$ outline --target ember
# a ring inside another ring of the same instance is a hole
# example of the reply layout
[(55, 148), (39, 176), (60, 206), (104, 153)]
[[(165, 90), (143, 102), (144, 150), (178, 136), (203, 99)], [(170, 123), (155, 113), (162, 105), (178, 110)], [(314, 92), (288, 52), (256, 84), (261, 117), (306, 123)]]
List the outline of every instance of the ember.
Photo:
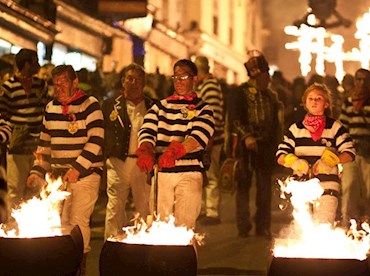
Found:
[(313, 179), (303, 182), (287, 179), (289, 180), (279, 182), (282, 192), (292, 195), (291, 202), (294, 208), (293, 216), (294, 218), (294, 223), (279, 234), (283, 237), (276, 238), (273, 252), (275, 257), (292, 258), (340, 259), (350, 259), (365, 260), (369, 251), (370, 245), (369, 225), (364, 222), (361, 226), (362, 230), (358, 230), (357, 222), (353, 220), (351, 228), (348, 232), (344, 229), (338, 228), (333, 229), (331, 225), (327, 224), (322, 224), (316, 225), (312, 220), (309, 209), (309, 204), (314, 202), (321, 195), (323, 191), (319, 184), (319, 180)]
[(11, 215), (16, 220), (17, 227), (13, 227), (5, 224), (0, 224), (0, 237), (12, 237), (25, 238), (44, 237), (61, 236), (62, 232), (60, 214), (60, 206), (63, 201), (70, 193), (60, 190), (63, 184), (62, 179), (60, 178), (53, 182), (47, 174), (46, 179), (46, 184), (42, 189), (39, 196), (36, 196), (31, 199), (20, 204), (19, 209), (13, 209)]

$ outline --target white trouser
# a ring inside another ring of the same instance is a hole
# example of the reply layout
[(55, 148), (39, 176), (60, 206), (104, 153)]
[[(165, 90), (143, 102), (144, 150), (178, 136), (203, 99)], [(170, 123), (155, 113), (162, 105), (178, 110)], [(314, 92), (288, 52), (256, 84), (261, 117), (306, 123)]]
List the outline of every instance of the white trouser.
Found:
[(146, 184), (147, 180), (147, 175), (139, 170), (136, 164), (137, 159), (128, 157), (125, 161), (111, 156), (106, 162), (107, 170), (107, 189), (108, 201), (106, 210), (105, 227), (105, 240), (111, 236), (117, 236), (123, 227), (127, 225), (126, 205), (127, 199), (131, 191), (136, 212), (137, 212), (145, 219), (149, 212), (149, 203), (150, 185)]
[(82, 233), (84, 244), (84, 253), (91, 251), (90, 244), (90, 218), (93, 212), (95, 204), (98, 198), (100, 182), (101, 178), (99, 174), (94, 173), (90, 175), (81, 179), (75, 183), (69, 183), (67, 187), (67, 191), (71, 193), (64, 202), (63, 206), (62, 217), (62, 226), (68, 229), (70, 229), (77, 225), (79, 226)]
[[(196, 220), (200, 213), (202, 197), (202, 185), (203, 177), (201, 172), (166, 173), (158, 172), (158, 194), (157, 209), (161, 219), (163, 220), (167, 219), (170, 215), (174, 215), (175, 219), (175, 224), (178, 226), (185, 226), (189, 229), (194, 229), (196, 222)], [(153, 198), (154, 196), (153, 191), (154, 186), (152, 183), (151, 202), (151, 210), (153, 207)]]
[(218, 185), (220, 170), (220, 159), (221, 151), (223, 146), (224, 145), (221, 144), (212, 146), (211, 151), (211, 161), (210, 168), (206, 171), (207, 179), (206, 184), (204, 188), (204, 195), (205, 215), (208, 217), (219, 217), (220, 194)]

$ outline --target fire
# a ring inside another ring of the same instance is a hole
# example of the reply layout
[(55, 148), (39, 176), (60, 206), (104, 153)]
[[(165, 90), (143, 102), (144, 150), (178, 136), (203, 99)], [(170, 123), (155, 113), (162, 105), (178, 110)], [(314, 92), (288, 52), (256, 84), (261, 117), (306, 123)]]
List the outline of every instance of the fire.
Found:
[(167, 221), (161, 221), (158, 219), (152, 222), (150, 226), (143, 220), (140, 221), (133, 226), (123, 228), (124, 234), (121, 238), (121, 236), (108, 238), (109, 241), (120, 242), (130, 244), (153, 245), (171, 245), (186, 246), (192, 244), (194, 240), (199, 244), (201, 244), (204, 237), (201, 235), (194, 233), (194, 231), (185, 227), (176, 227), (174, 221), (175, 223), (175, 218), (171, 215)]
[(295, 26), (286, 26), (284, 30), (286, 34), (298, 37), (296, 41), (285, 44), (285, 48), (291, 50), (298, 50), (300, 53), (299, 60), (301, 68), (301, 72), (303, 76), (307, 76), (311, 71), (311, 67), (310, 65), (313, 59), (313, 54), (316, 54), (316, 65), (315, 69), (316, 73), (325, 76), (325, 62), (334, 63), (336, 70), (335, 76), (338, 80), (342, 80), (345, 72), (343, 66), (344, 61), (356, 61), (360, 62), (362, 68), (368, 68), (370, 60), (370, 33), (368, 27), (370, 23), (370, 7), (369, 11), (361, 17), (357, 19), (355, 38), (359, 40), (359, 48), (354, 48), (350, 51), (345, 52), (343, 49), (344, 38), (340, 35), (332, 33), (321, 27), (317, 28), (307, 26), (303, 24), (298, 28)]
[(62, 234), (60, 213), (61, 203), (70, 193), (60, 190), (63, 184), (62, 179), (60, 178), (53, 182), (48, 174), (46, 177), (46, 184), (42, 189), (39, 196), (36, 196), (20, 204), (19, 208), (13, 209), (11, 215), (15, 220), (18, 227), (14, 228), (4, 224), (0, 224), (0, 237), (13, 238), (15, 237), (20, 238), (31, 238), (40, 237), (61, 236)]
[(280, 233), (281, 237), (275, 239), (275, 243), (273, 251), (275, 257), (294, 258), (311, 258), (334, 259), (351, 259), (366, 260), (370, 247), (370, 231), (369, 226), (366, 222), (361, 225), (362, 230), (358, 230), (357, 224), (355, 220), (351, 220), (352, 226), (347, 233), (345, 229), (339, 228), (334, 228), (329, 224), (315, 224), (312, 220), (309, 209), (310, 203), (315, 203), (315, 200), (321, 196), (323, 192), (318, 179), (312, 179), (305, 182), (289, 179), (285, 181), (279, 181), (283, 198), (287, 194), (291, 194), (291, 202), (294, 208), (293, 215), (294, 219), (294, 223)]

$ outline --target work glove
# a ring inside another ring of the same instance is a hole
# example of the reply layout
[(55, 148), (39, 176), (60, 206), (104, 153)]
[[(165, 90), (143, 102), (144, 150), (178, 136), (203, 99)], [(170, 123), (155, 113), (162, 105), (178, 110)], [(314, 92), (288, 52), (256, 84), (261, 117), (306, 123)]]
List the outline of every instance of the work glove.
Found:
[(303, 159), (298, 158), (297, 156), (291, 153), (289, 154), (287, 154), (284, 159), (284, 166), (293, 170), (293, 172), (299, 176), (301, 176), (305, 174), (308, 174), (309, 168), (310, 170), (309, 165), (307, 161)]
[(330, 173), (334, 167), (336, 167), (339, 162), (340, 162), (339, 158), (335, 153), (328, 149), (325, 149), (320, 159), (315, 163), (313, 167), (313, 171), (314, 175), (321, 174), (330, 174)]
[(155, 163), (155, 159), (154, 148), (152, 144), (148, 142), (143, 142), (140, 146), (135, 152), (138, 157), (137, 161), (137, 165), (141, 171), (146, 172), (151, 172)]
[(175, 161), (180, 158), (186, 154), (186, 150), (182, 143), (176, 141), (172, 141), (165, 151), (159, 158), (158, 162), (159, 170), (163, 168), (173, 168), (175, 165)]

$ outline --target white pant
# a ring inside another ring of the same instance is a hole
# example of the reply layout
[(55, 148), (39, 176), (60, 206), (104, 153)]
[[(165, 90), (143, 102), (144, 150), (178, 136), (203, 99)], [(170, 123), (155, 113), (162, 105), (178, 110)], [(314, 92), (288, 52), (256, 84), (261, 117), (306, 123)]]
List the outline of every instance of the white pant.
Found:
[(360, 216), (365, 215), (370, 216), (370, 157), (365, 157), (357, 155), (355, 161), (343, 164), (342, 185), (342, 211), (345, 222), (352, 218), (357, 218)]
[(95, 173), (94, 173), (83, 178), (75, 183), (70, 183), (67, 187), (67, 191), (71, 193), (64, 202), (62, 213), (62, 226), (68, 229), (70, 229), (77, 225), (79, 226), (82, 233), (84, 244), (84, 253), (91, 251), (90, 244), (90, 218), (93, 212), (95, 204), (98, 198), (100, 182), (101, 176)]
[(22, 200), (24, 193), (26, 185), (25, 185), (31, 169), (33, 165), (34, 161), (34, 157), (32, 154), (30, 155), (12, 154), (7, 154), (7, 181), (9, 201), (9, 208), (12, 209), (18, 205)]
[(125, 209), (128, 196), (131, 190), (133, 198), (135, 210), (145, 219), (149, 212), (149, 203), (150, 185), (146, 184), (147, 180), (147, 175), (139, 170), (136, 164), (137, 158), (128, 158), (124, 161), (115, 157), (111, 157), (106, 161), (107, 171), (107, 189), (108, 201), (106, 210), (105, 229), (105, 240), (111, 236), (117, 236), (123, 227), (128, 223)]
[[(159, 215), (162, 220), (168, 218), (169, 215), (174, 215), (175, 219), (175, 224), (178, 226), (185, 226), (189, 229), (193, 229), (196, 224), (196, 220), (200, 213), (202, 196), (202, 187), (203, 177), (201, 172), (168, 173), (164, 173), (158, 172), (158, 199), (157, 206)], [(154, 194), (152, 187), (151, 198), (151, 203), (153, 203)], [(153, 204), (151, 204), (151, 209), (153, 208)]]
[(211, 151), (211, 162), (209, 170), (206, 171), (207, 179), (206, 184), (204, 188), (204, 203), (205, 215), (208, 217), (219, 217), (220, 194), (218, 185), (220, 170), (220, 159), (221, 151), (223, 146), (224, 145), (221, 144), (212, 146)]

